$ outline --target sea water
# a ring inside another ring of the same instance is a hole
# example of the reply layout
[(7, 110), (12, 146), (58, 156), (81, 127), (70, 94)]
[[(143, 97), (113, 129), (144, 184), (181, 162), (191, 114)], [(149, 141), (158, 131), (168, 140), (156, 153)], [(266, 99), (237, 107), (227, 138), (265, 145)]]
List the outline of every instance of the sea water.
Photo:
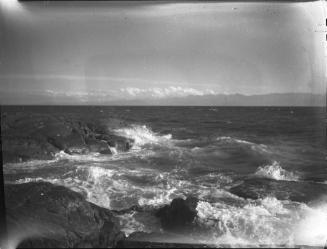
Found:
[[(192, 195), (198, 198), (196, 225), (205, 231), (191, 235), (203, 243), (239, 245), (302, 245), (323, 246), (327, 239), (327, 193), (322, 192), (317, 200), (309, 203), (301, 200), (297, 202), (272, 196), (256, 199), (245, 199), (228, 191), (248, 179), (258, 178), (290, 184), (294, 182), (307, 183), (315, 185), (327, 183), (325, 108), (303, 107), (97, 107), (93, 106), (75, 107), (21, 107), (25, 112), (41, 113), (92, 114), (91, 118), (108, 119), (108, 132), (135, 140), (132, 148), (126, 152), (119, 152), (111, 147), (112, 155), (103, 155), (96, 153), (80, 155), (69, 155), (62, 151), (49, 161), (33, 160), (16, 164), (10, 163), (4, 165), (5, 182), (19, 184), (34, 181), (46, 181), (67, 187), (84, 195), (88, 201), (112, 210), (125, 210), (134, 206), (139, 207), (138, 211), (132, 210), (117, 213), (124, 232), (128, 235), (135, 231), (154, 232), (162, 231), (160, 224), (151, 211), (171, 202), (174, 198)], [(110, 124), (110, 118), (117, 118), (125, 121), (125, 126), (112, 128)], [(13, 111), (8, 107), (6, 111)]]

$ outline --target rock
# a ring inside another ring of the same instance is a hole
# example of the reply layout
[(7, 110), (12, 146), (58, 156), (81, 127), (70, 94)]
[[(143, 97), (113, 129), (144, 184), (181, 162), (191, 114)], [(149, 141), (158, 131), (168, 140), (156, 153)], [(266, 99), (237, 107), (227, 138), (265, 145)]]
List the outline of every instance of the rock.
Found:
[(59, 151), (57, 148), (49, 144), (38, 141), (33, 139), (17, 137), (15, 138), (7, 138), (4, 134), (2, 142), (3, 142), (2, 149), (4, 163), (9, 162), (21, 162), (29, 160), (34, 159), (48, 160), (53, 158), (53, 155)]
[(120, 231), (119, 222), (109, 210), (97, 206), (86, 201), (82, 195), (63, 187), (44, 182), (36, 182), (32, 183), (5, 185), (7, 224), (9, 235), (9, 240), (16, 238), (18, 247), (28, 248), (37, 247), (55, 248), (78, 247), (111, 247), (115, 246), (117, 241), (123, 239), (124, 235)]
[(101, 134), (96, 138), (107, 141), (108, 145), (115, 148), (119, 151), (123, 151), (124, 152), (130, 150), (133, 144), (133, 140), (120, 136), (113, 134)]
[(156, 215), (160, 220), (163, 229), (168, 230), (179, 230), (187, 227), (191, 225), (193, 221), (197, 214), (196, 207), (199, 199), (193, 197), (189, 197), (185, 200), (181, 198), (177, 198), (172, 201), (170, 205), (167, 205), (161, 208), (157, 211)]
[(90, 138), (87, 138), (86, 141), (86, 143), (89, 149), (89, 151), (94, 152), (100, 152), (102, 154), (112, 154), (108, 144), (106, 141), (94, 139)]
[(2, 116), (1, 122), (3, 147), (2, 145), (4, 162), (22, 162), (35, 159), (38, 160), (49, 160), (53, 159), (55, 154), (61, 151), (64, 151), (69, 154), (86, 154), (90, 152), (97, 152), (103, 154), (112, 154), (109, 146), (114, 148), (118, 151), (128, 151), (132, 146), (133, 140), (114, 134), (114, 130), (121, 125), (121, 122), (115, 118), (103, 120), (96, 116), (92, 116), (92, 113), (86, 115), (72, 112), (62, 113), (52, 113), (32, 111), (28, 112), (14, 111), (14, 109)]
[(269, 196), (273, 196), (280, 200), (289, 200), (299, 202), (303, 202), (308, 203), (317, 199), (326, 193), (327, 193), (327, 185), (311, 182), (303, 182), (305, 181), (298, 182), (284, 181), (280, 181), (269, 179), (252, 178), (246, 180), (241, 184), (230, 189), (230, 192), (238, 196), (245, 198), (255, 199), (264, 198)]
[(69, 154), (80, 154), (88, 152), (88, 149), (81, 135), (75, 132), (73, 132), (67, 136), (58, 136), (50, 138), (48, 138), (48, 142), (50, 142), (58, 148), (65, 151)]

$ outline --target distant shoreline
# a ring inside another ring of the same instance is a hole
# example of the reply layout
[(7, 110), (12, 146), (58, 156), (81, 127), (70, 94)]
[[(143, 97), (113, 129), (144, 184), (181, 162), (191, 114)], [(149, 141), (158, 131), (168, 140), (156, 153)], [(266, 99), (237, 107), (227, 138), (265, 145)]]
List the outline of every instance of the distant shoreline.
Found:
[(233, 94), (224, 94), (190, 95), (181, 97), (147, 98), (120, 99), (116, 96), (112, 96), (108, 95), (100, 96), (86, 94), (82, 96), (55, 95), (38, 93), (24, 93), (0, 92), (1, 105), (42, 105), (75, 106), (160, 106), (237, 106), (235, 107), (243, 106), (247, 107), (258, 106), (268, 107), (297, 106), (303, 107), (310, 106), (326, 106), (326, 94), (308, 93), (276, 93), (255, 95)]

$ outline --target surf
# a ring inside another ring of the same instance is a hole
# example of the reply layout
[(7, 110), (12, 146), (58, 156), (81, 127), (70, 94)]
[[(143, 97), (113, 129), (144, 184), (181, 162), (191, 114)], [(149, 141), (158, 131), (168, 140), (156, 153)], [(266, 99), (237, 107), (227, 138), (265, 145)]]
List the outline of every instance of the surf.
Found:
[(288, 171), (282, 168), (279, 162), (275, 161), (272, 162), (274, 163), (266, 165), (258, 167), (258, 168), (254, 174), (254, 176), (259, 177), (277, 180), (290, 181), (299, 181), (300, 179), (300, 175), (290, 171)]
[(139, 149), (141, 147), (147, 144), (162, 144), (167, 143), (172, 140), (172, 135), (170, 134), (162, 135), (153, 131), (145, 125), (139, 125), (133, 124), (128, 127), (116, 129), (114, 131), (116, 134), (127, 138), (133, 139), (134, 143), (133, 148)]

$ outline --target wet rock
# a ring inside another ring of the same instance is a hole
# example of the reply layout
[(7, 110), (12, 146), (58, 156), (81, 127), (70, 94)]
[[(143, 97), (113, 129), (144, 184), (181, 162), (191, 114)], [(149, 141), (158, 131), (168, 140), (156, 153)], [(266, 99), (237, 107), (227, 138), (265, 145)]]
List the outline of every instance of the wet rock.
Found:
[(327, 185), (311, 182), (280, 181), (269, 179), (260, 179), (255, 178), (251, 179), (247, 179), (241, 184), (230, 189), (230, 192), (241, 197), (246, 198), (255, 199), (264, 198), (269, 196), (273, 196), (280, 200), (288, 200), (308, 203), (315, 200), (319, 198), (327, 192)]
[(156, 213), (156, 215), (160, 220), (163, 229), (168, 230), (180, 230), (187, 227), (191, 225), (194, 219), (197, 215), (196, 207), (198, 202), (198, 199), (194, 197), (189, 197), (185, 200), (181, 198), (177, 198), (172, 201), (170, 205), (167, 205), (159, 209)]
[(3, 142), (2, 147), (3, 159), (4, 163), (9, 162), (23, 162), (28, 160), (35, 159), (47, 160), (52, 158), (55, 153), (60, 151), (55, 147), (50, 144), (44, 143), (33, 139), (27, 138), (8, 138), (5, 136), (3, 136), (2, 141)]
[(86, 141), (86, 143), (91, 153), (92, 152), (98, 152), (102, 154), (112, 154), (108, 144), (106, 141), (94, 139), (87, 138)]
[(2, 130), (3, 154), (4, 162), (21, 162), (35, 159), (40, 160), (48, 160), (53, 159), (55, 154), (61, 151), (71, 154), (85, 154), (91, 152), (97, 152), (103, 154), (112, 154), (110, 147), (114, 147), (118, 151), (127, 151), (132, 147), (133, 141), (124, 137), (114, 134), (114, 130), (122, 124), (116, 119), (108, 119), (104, 120), (94, 117), (90, 114), (86, 116), (74, 113), (42, 113), (32, 112), (28, 113), (22, 112), (9, 112), (2, 116), (1, 123)]
[(83, 138), (77, 133), (73, 132), (67, 136), (65, 136), (57, 135), (56, 137), (48, 138), (48, 142), (52, 142), (53, 145), (61, 150), (63, 150), (69, 154), (82, 154), (88, 152), (88, 149), (85, 143)]
[(133, 144), (133, 140), (120, 136), (113, 134), (100, 134), (102, 135), (98, 135), (97, 139), (100, 139), (106, 141), (109, 146), (112, 147), (116, 148), (119, 151), (126, 151), (130, 150)]
[(45, 248), (90, 247), (114, 247), (117, 241), (123, 239), (124, 235), (120, 231), (119, 223), (109, 210), (97, 206), (86, 201), (82, 195), (63, 187), (44, 182), (31, 183), (12, 185), (5, 185), (6, 207), (7, 220), (9, 233), (9, 238), (14, 237), (18, 238), (20, 243), (18, 247), (29, 248), (41, 247)]

